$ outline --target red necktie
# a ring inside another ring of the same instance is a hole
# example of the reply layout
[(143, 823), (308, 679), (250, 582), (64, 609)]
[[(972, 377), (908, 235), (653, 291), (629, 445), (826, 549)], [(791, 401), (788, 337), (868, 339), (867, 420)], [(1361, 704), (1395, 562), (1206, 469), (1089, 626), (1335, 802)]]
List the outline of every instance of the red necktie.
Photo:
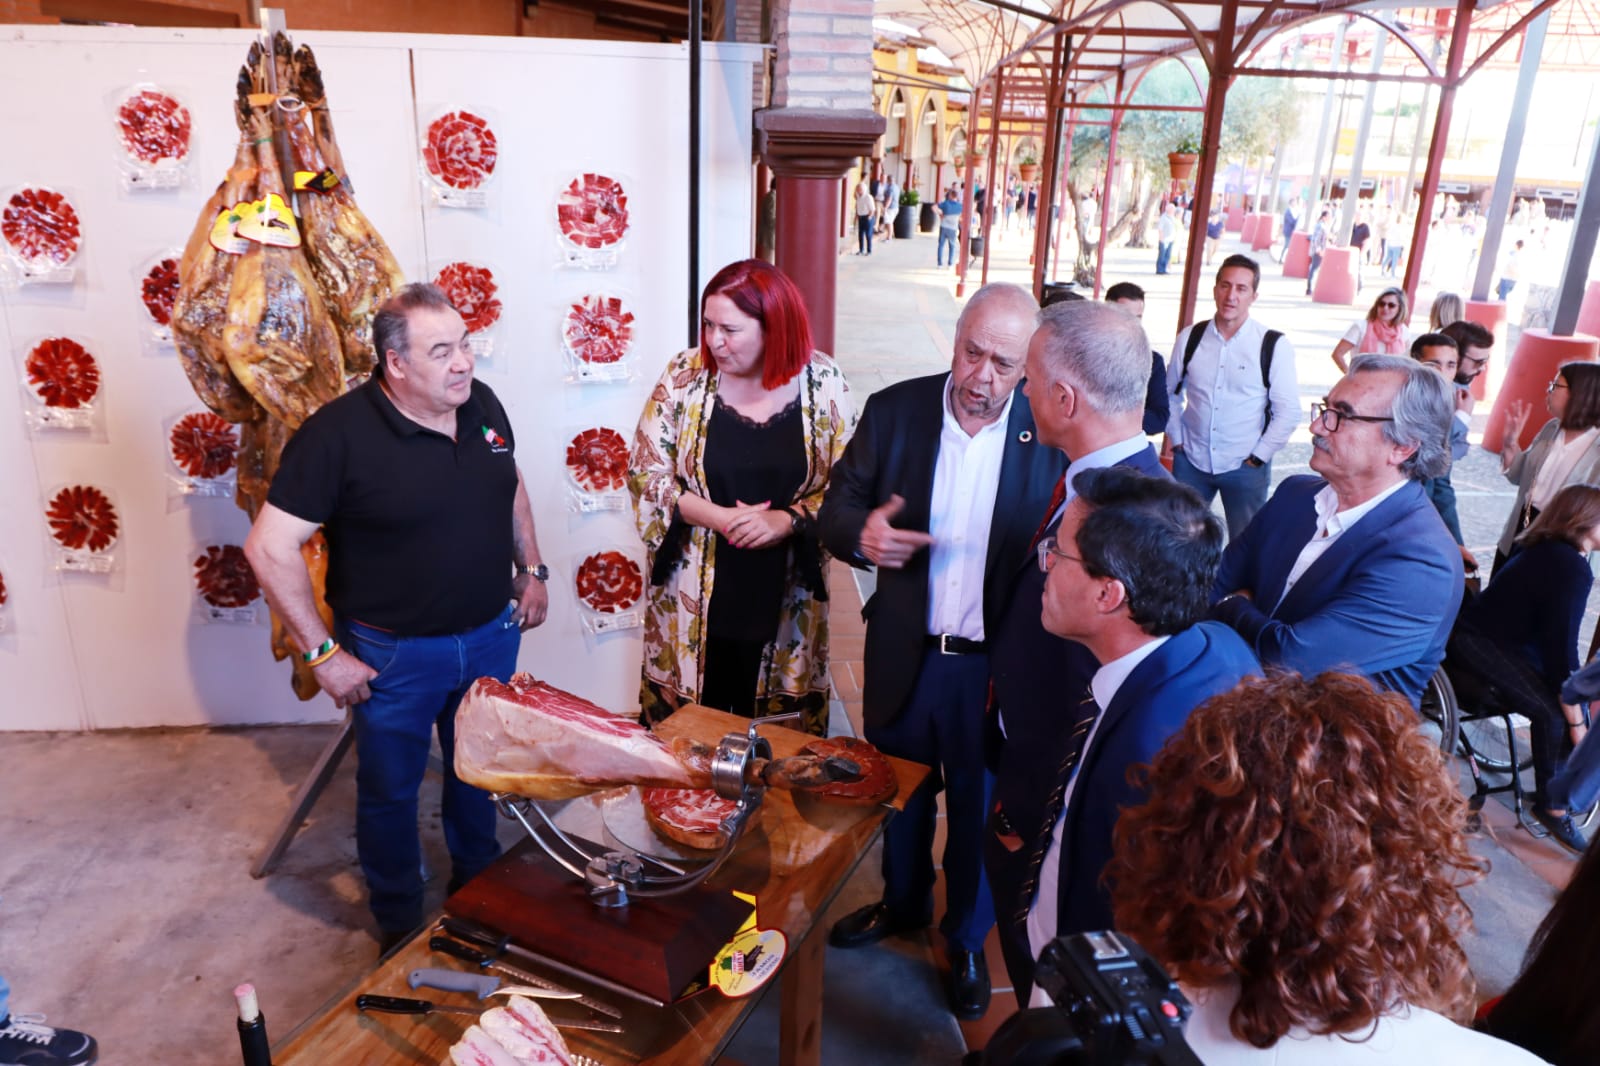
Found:
[(1062, 506), (1066, 499), (1066, 487), (1065, 474), (1054, 487), (1050, 502), (1042, 520), (1030, 543), (1030, 552), (1036, 550), (1058, 509)]

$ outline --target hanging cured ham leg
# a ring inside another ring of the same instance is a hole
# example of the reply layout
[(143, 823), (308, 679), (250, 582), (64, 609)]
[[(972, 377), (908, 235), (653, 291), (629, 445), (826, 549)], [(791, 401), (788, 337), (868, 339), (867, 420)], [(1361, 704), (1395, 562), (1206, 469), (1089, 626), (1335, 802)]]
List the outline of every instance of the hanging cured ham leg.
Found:
[[(295, 430), (315, 410), (344, 391), (344, 367), (339, 339), (301, 248), (252, 242), (235, 267), (228, 305), (228, 324), (224, 331), (229, 369), (245, 388), (270, 415)], [(260, 225), (286, 229), (296, 226), (286, 207), (286, 198), (274, 150), (272, 120), (264, 108), (253, 108), (250, 124), (259, 170), (259, 193), (267, 202), (264, 213), (270, 217), (280, 211), (287, 217), (262, 219)]]
[[(481, 677), (465, 695), (456, 715), (455, 770), (460, 779), (491, 792), (506, 792), (541, 800), (563, 799), (625, 785), (704, 789), (712, 786), (710, 748), (682, 739), (671, 746), (635, 722), (621, 718), (581, 698), (520, 673), (507, 684)], [(755, 760), (752, 771), (766, 786), (824, 794), (828, 786), (864, 779), (862, 758), (881, 755), (863, 742), (852, 758), (811, 753), (783, 759)]]

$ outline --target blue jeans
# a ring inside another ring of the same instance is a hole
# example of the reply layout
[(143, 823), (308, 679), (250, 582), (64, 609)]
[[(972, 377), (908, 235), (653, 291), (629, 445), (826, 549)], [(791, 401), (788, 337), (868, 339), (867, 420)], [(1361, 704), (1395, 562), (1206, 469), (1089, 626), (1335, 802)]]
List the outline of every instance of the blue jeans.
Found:
[(1497, 299), (1501, 302), (1505, 302), (1508, 296), (1517, 283), (1511, 279), (1503, 278), (1499, 280), (1497, 287)]
[[(1546, 802), (1550, 809), (1585, 812), (1600, 799), (1600, 741), (1594, 738), (1598, 735), (1591, 730), (1568, 757), (1564, 766), (1551, 778), (1546, 787)], [(3, 993), (3, 982), (0, 982), (0, 993)]]
[(1425, 479), (1422, 483), (1425, 492), (1438, 511), (1442, 519), (1458, 545), (1465, 544), (1460, 525), (1455, 493), (1451, 479), (1451, 474), (1448, 472), (1438, 478)]
[(948, 245), (949, 251), (949, 265), (955, 265), (959, 230), (955, 228), (946, 228), (940, 227), (936, 252), (938, 266), (946, 265), (945, 250)]
[(4, 1020), (8, 1017), (9, 987), (3, 976), (4, 975), (0, 975), (0, 1020)]
[(872, 249), (874, 218), (870, 215), (857, 216), (858, 254), (870, 254)]
[(1158, 241), (1156, 268), (1156, 274), (1167, 274), (1175, 242), (1162, 243)]
[(507, 681), (514, 670), (521, 635), (509, 604), (494, 620), (474, 629), (448, 636), (406, 637), (341, 618), (336, 627), (341, 645), (378, 673), (369, 683), (372, 697), (354, 708), (355, 744), (358, 756), (356, 831), (358, 856), (369, 888), (369, 904), (380, 928), (389, 933), (410, 931), (423, 919), (423, 889), (418, 821), (418, 795), (427, 765), (431, 733), (437, 728), (444, 767), (442, 814), (444, 835), (452, 863), (452, 885), (464, 884), (497, 858), (496, 810), (488, 794), (457, 779), (454, 769), (454, 719), (458, 704), (472, 682), (484, 675)]
[(1323, 255), (1315, 253), (1310, 255), (1308, 269), (1306, 290), (1306, 294), (1310, 296), (1313, 292), (1314, 279), (1323, 259)]
[(1208, 507), (1220, 491), (1224, 508), (1229, 539), (1237, 537), (1266, 502), (1271, 482), (1271, 463), (1266, 463), (1258, 468), (1245, 464), (1225, 473), (1205, 473), (1191, 463), (1182, 450), (1174, 452), (1173, 475), (1176, 480), (1197, 492)]
[(931, 787), (922, 788), (886, 826), (883, 849), (884, 900), (895, 919), (918, 923), (931, 916), (935, 876), (932, 855), (937, 814), (936, 795), (941, 786), (946, 790), (947, 837), (942, 862), (946, 883), (946, 912), (939, 926), (952, 948), (980, 952), (995, 921), (995, 910), (982, 863), (983, 830), (993, 783), (983, 761), (983, 726), (988, 687), (987, 655), (944, 655), (930, 649), (925, 654), (914, 689), (899, 717), (886, 726), (866, 729), (866, 739), (887, 753), (933, 767)]
[(1391, 241), (1386, 248), (1382, 271), (1385, 276), (1394, 276), (1399, 269), (1401, 260), (1404, 254), (1405, 248), (1404, 244), (1397, 244)]

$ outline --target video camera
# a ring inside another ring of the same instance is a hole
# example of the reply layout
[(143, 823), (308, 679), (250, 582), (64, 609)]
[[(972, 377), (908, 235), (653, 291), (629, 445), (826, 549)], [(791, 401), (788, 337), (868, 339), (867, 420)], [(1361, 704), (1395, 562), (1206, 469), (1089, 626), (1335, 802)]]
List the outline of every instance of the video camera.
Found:
[(1173, 979), (1138, 945), (1110, 930), (1057, 937), (1042, 950), (1035, 969), (1035, 983), (1049, 996), (1056, 1006), (1021, 1010), (1002, 1024), (976, 1061), (983, 1066), (1203, 1066), (1184, 1040), (1183, 1027), (1193, 1010)]

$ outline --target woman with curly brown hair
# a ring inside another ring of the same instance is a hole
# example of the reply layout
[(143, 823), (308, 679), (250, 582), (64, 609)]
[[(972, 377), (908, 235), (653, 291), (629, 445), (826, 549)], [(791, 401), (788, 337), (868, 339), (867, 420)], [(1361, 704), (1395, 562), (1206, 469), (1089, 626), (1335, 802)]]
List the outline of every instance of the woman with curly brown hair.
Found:
[(1464, 839), (1465, 803), (1439, 752), (1417, 729), (1415, 712), (1402, 697), (1381, 693), (1360, 677), (1329, 673), (1310, 680), (1289, 674), (1246, 683), (1201, 705), (1157, 756), (1149, 772), (1149, 802), (1125, 812), (1116, 828), (1116, 849), (1109, 869), (1117, 928), (1141, 943), (1178, 978), (1197, 1007), (1186, 1032), (1195, 1054), (1209, 1066), (1264, 1063), (1449, 1063), (1513, 1066), (1541, 1061), (1518, 1049), (1451, 1023), (1470, 1014), (1474, 985), (1459, 937), (1471, 918), (1458, 889), (1482, 874)]

